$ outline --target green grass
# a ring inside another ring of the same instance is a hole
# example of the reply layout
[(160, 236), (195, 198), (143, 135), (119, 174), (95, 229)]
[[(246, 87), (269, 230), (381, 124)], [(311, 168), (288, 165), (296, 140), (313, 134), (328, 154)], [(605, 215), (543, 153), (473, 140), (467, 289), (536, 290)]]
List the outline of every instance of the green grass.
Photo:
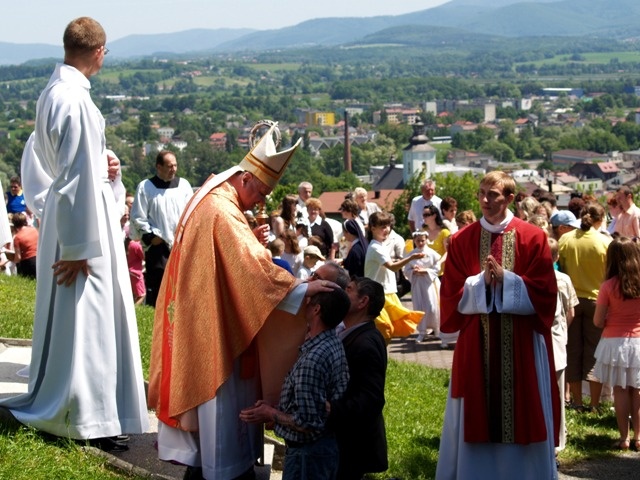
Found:
[(105, 458), (91, 454), (78, 445), (65, 439), (48, 439), (29, 428), (21, 428), (14, 430), (0, 427), (0, 478), (16, 480), (42, 480), (49, 479), (82, 480), (86, 479), (103, 480), (112, 480), (130, 478), (135, 478), (114, 470)]
[(151, 73), (160, 74), (163, 70), (159, 68), (157, 69), (129, 69), (109, 68), (105, 68), (99, 73), (99, 78), (104, 81), (115, 82), (115, 83), (119, 82), (119, 77), (127, 77), (132, 76), (141, 71), (147, 73)]
[[(392, 477), (415, 480), (434, 478), (449, 377), (449, 371), (429, 368), (411, 363), (390, 361), (387, 376), (385, 413), (390, 467), (384, 474), (372, 475), (373, 479), (382, 480)], [(16, 431), (0, 430), (0, 478), (30, 479), (67, 478), (95, 478), (100, 479), (131, 478), (124, 474), (111, 472), (102, 460), (89, 455), (73, 443), (62, 440), (50, 440), (23, 426)], [(568, 447), (559, 455), (560, 465), (567, 466), (589, 459), (614, 459), (616, 454), (609, 447), (618, 436), (614, 413), (607, 407), (599, 414), (579, 414), (573, 411), (567, 411)], [(0, 337), (31, 338), (36, 282), (15, 277), (0, 277)], [(136, 308), (144, 373), (148, 372), (154, 310), (144, 305)]]
[(411, 363), (390, 361), (387, 372), (385, 418), (389, 455), (389, 471), (372, 477), (380, 480), (392, 477), (417, 480), (434, 478), (438, 456), (439, 440), (446, 399), (449, 376), (448, 370), (433, 369)]
[(516, 63), (516, 65), (526, 65), (533, 64), (538, 67), (545, 65), (556, 65), (568, 63), (597, 64), (609, 64), (611, 60), (616, 59), (621, 63), (634, 62), (640, 61), (640, 52), (634, 51), (621, 51), (617, 52), (605, 52), (583, 53), (580, 54), (581, 60), (572, 60), (571, 55), (564, 54), (555, 56), (547, 59), (537, 61)]
[(247, 63), (243, 65), (254, 70), (261, 71), (276, 72), (281, 71), (281, 72), (285, 71), (289, 72), (294, 71), (298, 71), (302, 65), (299, 63)]

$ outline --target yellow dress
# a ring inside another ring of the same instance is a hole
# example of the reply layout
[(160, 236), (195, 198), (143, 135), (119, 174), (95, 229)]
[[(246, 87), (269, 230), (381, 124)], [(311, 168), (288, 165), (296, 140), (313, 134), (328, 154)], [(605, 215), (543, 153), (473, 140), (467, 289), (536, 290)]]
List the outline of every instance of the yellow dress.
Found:
[[(447, 239), (451, 236), (451, 232), (446, 228), (442, 228), (437, 237), (432, 241), (427, 239), (427, 245), (432, 249), (441, 255), (441, 257), (445, 255), (446, 251), (446, 243)], [(444, 261), (442, 261), (439, 276), (443, 275), (444, 271)]]
[(383, 308), (379, 315), (375, 320), (376, 326), (383, 336), (387, 344), (390, 342), (391, 338), (406, 337), (414, 333), (418, 324), (424, 315), (424, 312), (411, 310), (404, 306), (398, 296), (394, 293), (385, 294), (385, 303)]
[(416, 326), (423, 317), (424, 312), (415, 312), (403, 306), (397, 294), (395, 273), (385, 265), (391, 258), (387, 247), (376, 240), (371, 240), (367, 251), (364, 270), (365, 276), (380, 283), (384, 287), (385, 295), (385, 303), (382, 311), (375, 321), (378, 328), (388, 344), (392, 337), (405, 337), (414, 333)]

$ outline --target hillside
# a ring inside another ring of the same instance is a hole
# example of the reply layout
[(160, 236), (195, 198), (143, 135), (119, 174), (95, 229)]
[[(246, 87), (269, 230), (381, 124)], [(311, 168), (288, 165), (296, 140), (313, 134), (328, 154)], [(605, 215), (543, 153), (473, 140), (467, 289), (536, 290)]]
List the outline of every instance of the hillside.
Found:
[[(480, 46), (489, 38), (500, 37), (512, 38), (585, 36), (619, 40), (640, 39), (640, 3), (635, 0), (565, 0), (561, 1), (535, 0), (524, 2), (513, 0), (453, 0), (440, 6), (404, 15), (351, 18), (326, 18), (309, 20), (293, 26), (274, 30), (259, 31), (248, 29), (197, 29), (180, 32), (149, 35), (132, 35), (109, 43), (111, 54), (109, 60), (158, 55), (233, 54), (238, 52), (286, 50), (310, 47), (332, 47), (374, 42), (393, 43), (405, 37), (419, 35), (424, 38), (436, 28), (454, 28), (460, 38), (449, 42), (468, 42)], [(21, 45), (0, 42), (0, 65), (23, 63), (29, 59), (61, 56), (61, 48), (49, 45)]]

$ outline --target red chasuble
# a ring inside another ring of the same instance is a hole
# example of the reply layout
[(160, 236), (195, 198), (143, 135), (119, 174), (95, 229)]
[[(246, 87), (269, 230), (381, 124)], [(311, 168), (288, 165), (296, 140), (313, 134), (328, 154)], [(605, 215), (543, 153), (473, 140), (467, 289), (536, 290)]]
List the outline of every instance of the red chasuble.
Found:
[[(559, 399), (553, 360), (553, 351), (550, 331), (554, 316), (557, 296), (557, 285), (546, 236), (542, 230), (514, 217), (502, 234), (492, 234), (483, 229), (480, 222), (476, 222), (451, 237), (441, 293), (441, 331), (448, 333), (460, 331), (452, 364), (451, 392), (452, 398), (464, 398), (465, 442), (489, 442), (527, 444), (544, 441), (552, 432), (557, 446), (559, 426)], [(504, 268), (520, 276), (524, 282), (529, 297), (536, 311), (534, 315), (500, 314), (494, 311), (488, 315), (465, 315), (458, 312), (458, 305), (462, 296), (465, 279), (482, 272), (484, 259), (491, 253)], [(554, 432), (546, 431), (538, 387), (533, 348), (533, 332), (541, 334), (544, 338), (548, 353), (549, 377), (543, 380), (549, 382), (553, 402)]]

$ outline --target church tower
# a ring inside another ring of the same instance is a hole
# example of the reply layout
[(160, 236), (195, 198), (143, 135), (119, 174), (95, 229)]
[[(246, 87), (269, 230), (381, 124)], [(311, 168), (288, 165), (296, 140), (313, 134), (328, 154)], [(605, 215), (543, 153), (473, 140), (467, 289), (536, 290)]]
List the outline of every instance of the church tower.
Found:
[(419, 172), (424, 170), (425, 174), (425, 178), (429, 178), (435, 172), (436, 160), (436, 149), (429, 145), (429, 139), (425, 133), (425, 125), (421, 122), (417, 122), (413, 124), (413, 135), (408, 146), (403, 149), (403, 179), (405, 186), (411, 177)]

